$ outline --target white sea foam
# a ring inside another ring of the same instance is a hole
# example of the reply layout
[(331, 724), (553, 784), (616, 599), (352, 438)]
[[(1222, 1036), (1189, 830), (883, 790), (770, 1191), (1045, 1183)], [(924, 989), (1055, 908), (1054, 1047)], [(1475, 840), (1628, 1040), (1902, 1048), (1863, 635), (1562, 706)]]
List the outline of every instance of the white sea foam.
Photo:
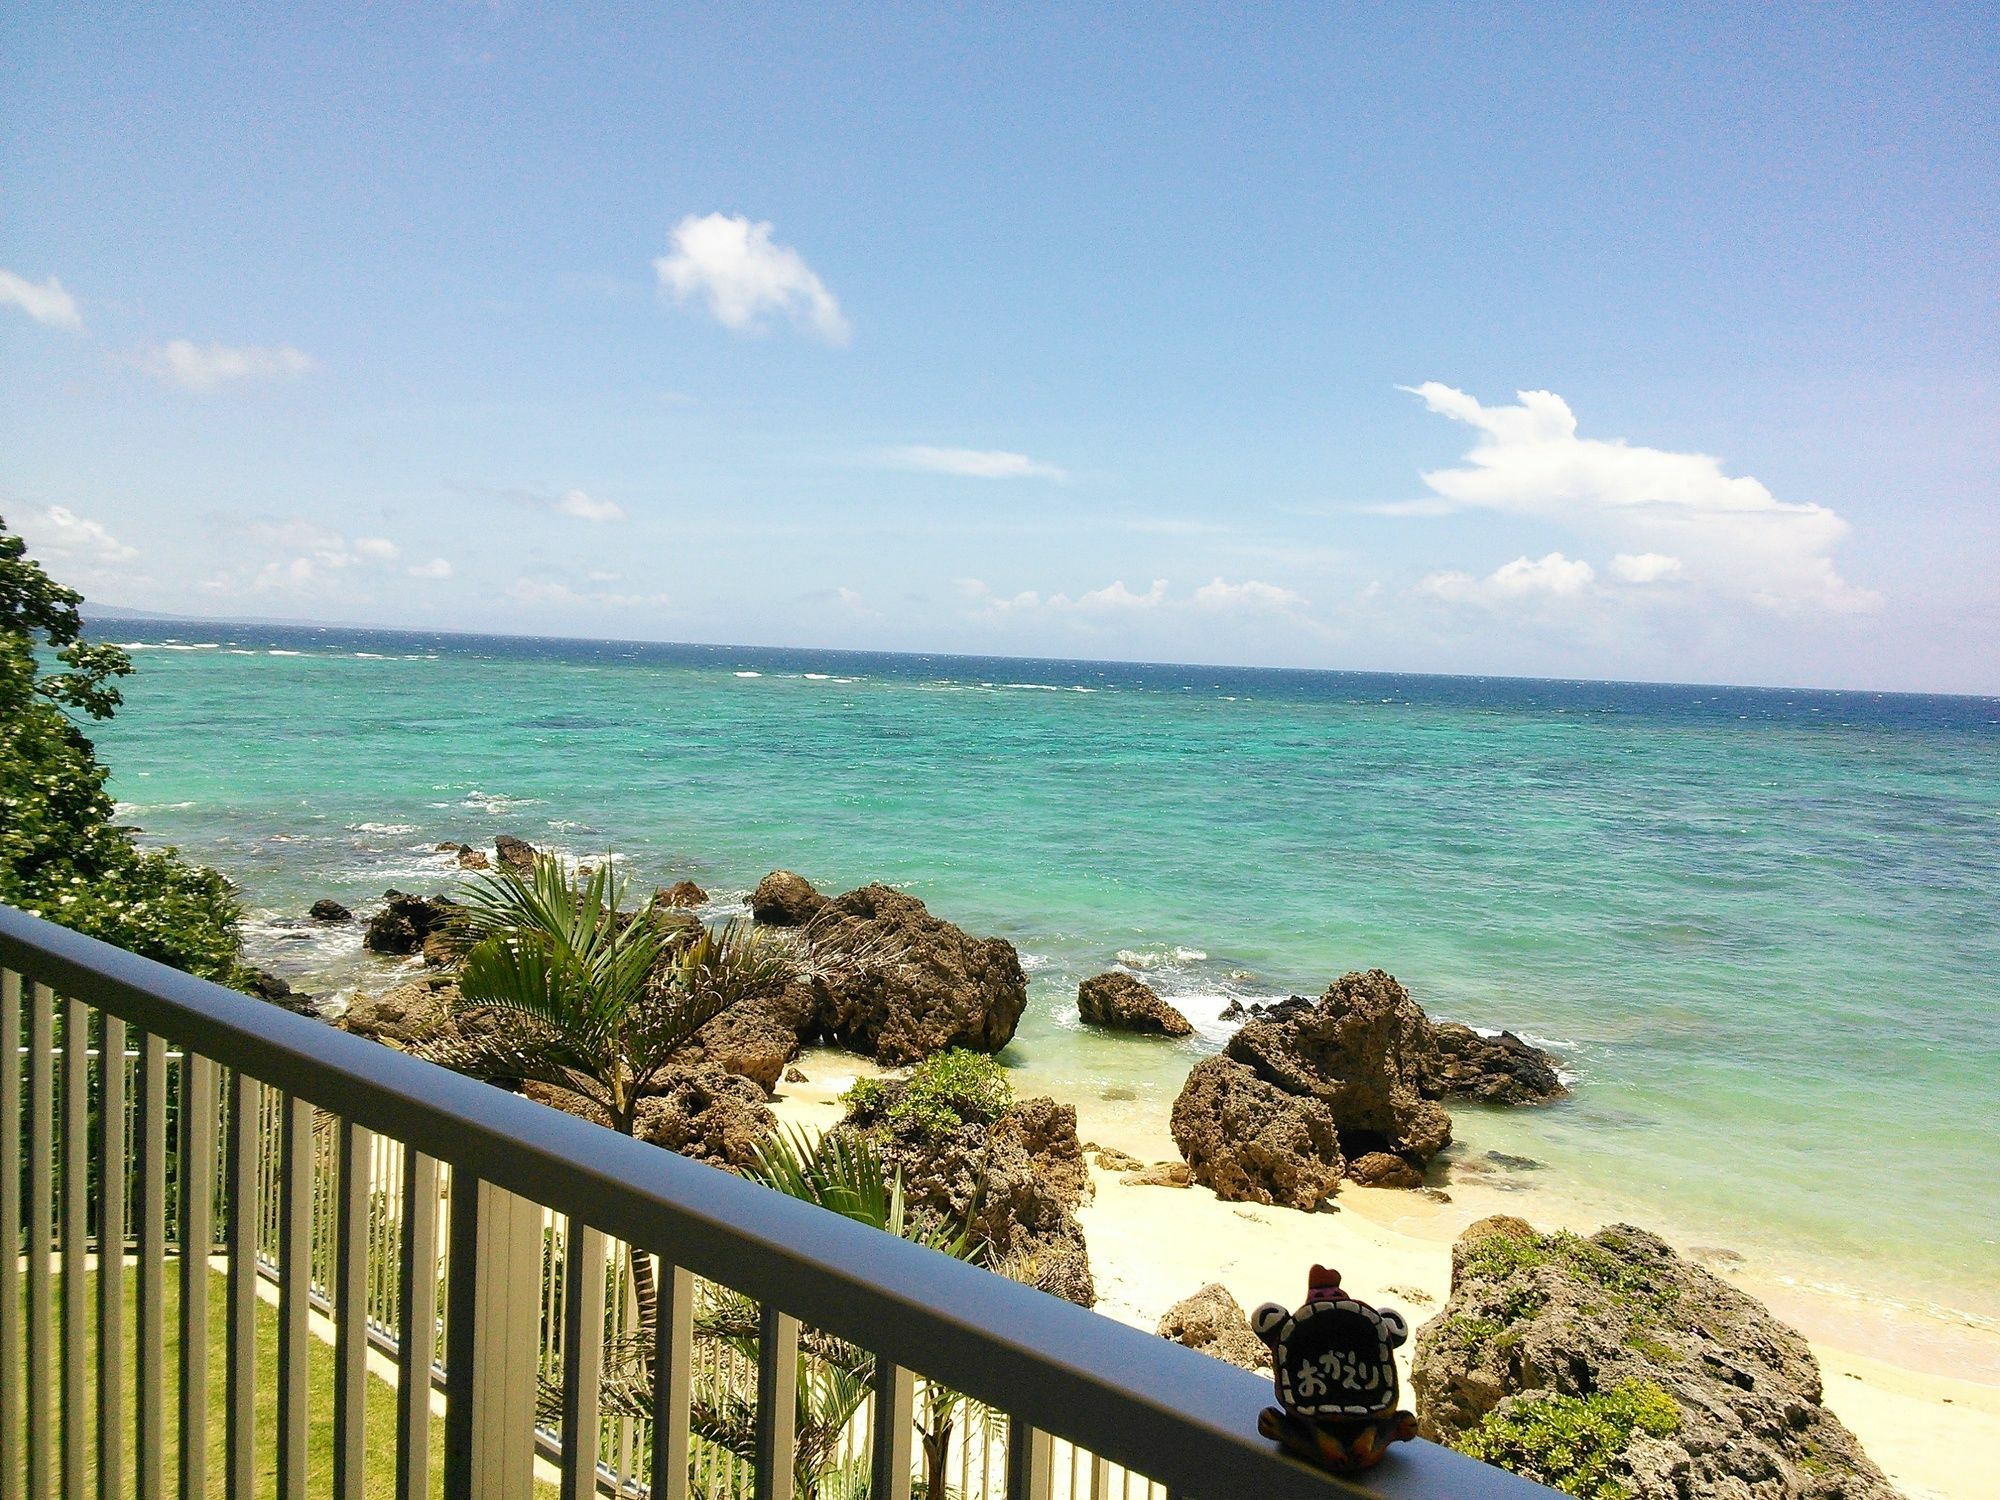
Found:
[(491, 793), (475, 789), (462, 798), (459, 806), (490, 814), (497, 814), (518, 807), (538, 804), (541, 799)]
[(382, 654), (358, 651), (351, 654), (355, 659), (370, 660), (386, 660), (391, 658)]
[(258, 654), (255, 650), (244, 648), (231, 647), (226, 649), (226, 654), (241, 655), (250, 656)]
[(345, 825), (348, 831), (357, 833), (397, 835), (414, 833), (418, 831), (417, 825), (393, 823), (362, 822), (354, 824)]
[(754, 671), (737, 671), (733, 675), (738, 678), (759, 678), (763, 676), (762, 672)]
[(805, 679), (811, 681), (825, 681), (830, 680), (831, 674), (807, 672), (802, 674)]
[(1118, 963), (1128, 968), (1142, 971), (1149, 970), (1160, 964), (1164, 955), (1154, 951), (1145, 952), (1121, 949), (1117, 951), (1115, 956)]
[(277, 649), (270, 649), (265, 654), (276, 657), (297, 657), (306, 654), (297, 650)]
[(1188, 963), (1205, 961), (1208, 957), (1207, 951), (1185, 947), (1177, 947), (1172, 950), (1175, 963)]

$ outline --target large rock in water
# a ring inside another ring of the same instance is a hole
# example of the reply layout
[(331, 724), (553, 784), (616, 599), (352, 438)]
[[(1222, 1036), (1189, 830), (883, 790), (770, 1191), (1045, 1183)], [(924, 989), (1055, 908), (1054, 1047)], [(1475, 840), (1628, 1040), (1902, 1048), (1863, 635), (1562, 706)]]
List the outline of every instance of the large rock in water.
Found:
[(740, 1172), (754, 1161), (757, 1147), (778, 1125), (757, 1084), (708, 1061), (674, 1066), (656, 1082), (656, 1089), (639, 1104), (635, 1133), (639, 1139), (728, 1170)]
[(1214, 1057), (1195, 1066), (1176, 1101), (1170, 1118), (1173, 1138), (1196, 1178), (1223, 1199), (1277, 1204), (1309, 1211), (1335, 1192), (1345, 1167), (1334, 1118), (1323, 1102), (1310, 1094), (1288, 1092), (1260, 1077), (1251, 1067), (1226, 1057)]
[(1819, 1369), (1804, 1339), (1755, 1301), (1642, 1230), (1619, 1224), (1589, 1237), (1539, 1234), (1518, 1218), (1489, 1218), (1471, 1226), (1454, 1247), (1451, 1299), (1417, 1335), (1412, 1384), (1423, 1435), (1578, 1494), (1621, 1494), (1648, 1500), (1891, 1500), (1896, 1493), (1847, 1429), (1824, 1407)]
[(1172, 1306), (1158, 1323), (1157, 1332), (1165, 1338), (1255, 1372), (1269, 1375), (1272, 1365), (1270, 1350), (1250, 1328), (1246, 1312), (1226, 1288), (1213, 1282)]
[(530, 843), (514, 835), (502, 833), (495, 837), (495, 853), (500, 867), (505, 871), (519, 875), (531, 875), (533, 870), (537, 851)]
[(1081, 982), (1078, 993), (1079, 1014), (1084, 1023), (1106, 1028), (1179, 1037), (1190, 1035), (1194, 1029), (1182, 1014), (1143, 982), (1122, 971), (1113, 970)]
[(1426, 1097), (1459, 1099), (1501, 1105), (1542, 1104), (1568, 1096), (1551, 1056), (1507, 1031), (1489, 1037), (1459, 1023), (1431, 1023), (1429, 1052), (1421, 1088)]
[(1343, 1151), (1350, 1157), (1385, 1151), (1420, 1165), (1451, 1141), (1451, 1123), (1446, 1109), (1423, 1094), (1430, 1048), (1430, 1023), (1401, 984), (1383, 970), (1373, 970), (1337, 978), (1317, 1002), (1293, 1001), (1274, 1006), (1239, 1029), (1228, 1043), (1227, 1054), (1285, 1092), (1316, 1098), (1326, 1105), (1338, 1128)]
[(393, 955), (409, 954), (421, 948), (427, 938), (447, 925), (460, 909), (456, 903), (442, 896), (417, 896), (391, 889), (385, 893), (383, 906), (369, 919), (363, 938), (363, 947), (374, 952)]
[(749, 902), (754, 922), (772, 926), (801, 927), (812, 921), (828, 902), (804, 877), (785, 870), (776, 870), (764, 877), (752, 893)]
[(873, 883), (824, 903), (810, 920), (809, 938), (826, 972), (821, 982), (820, 1028), (843, 1045), (894, 1064), (912, 1063), (953, 1046), (995, 1054), (1012, 1039), (1027, 999), (1027, 983), (1014, 946), (1002, 938), (974, 938), (955, 925), (931, 915), (921, 900), (886, 886)]

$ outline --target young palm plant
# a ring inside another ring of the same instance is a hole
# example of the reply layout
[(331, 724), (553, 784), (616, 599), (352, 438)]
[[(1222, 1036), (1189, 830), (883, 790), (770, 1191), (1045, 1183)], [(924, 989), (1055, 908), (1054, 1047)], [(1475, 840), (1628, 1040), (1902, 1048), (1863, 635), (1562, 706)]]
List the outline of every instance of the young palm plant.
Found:
[[(901, 1179), (862, 1134), (838, 1128), (815, 1139), (791, 1125), (762, 1142), (746, 1177), (867, 1225), (964, 1260), (981, 1261), (987, 1247), (972, 1233), (970, 1210), (962, 1221), (943, 1221), (908, 1211)], [(840, 1444), (871, 1389), (875, 1358), (869, 1351), (809, 1327), (800, 1333), (793, 1475), (803, 1500), (853, 1500), (867, 1491), (866, 1461), (841, 1462)], [(739, 1461), (722, 1467), (739, 1480), (756, 1451), (755, 1373), (758, 1359), (759, 1311), (755, 1301), (723, 1285), (698, 1284), (693, 1333), (710, 1357), (696, 1361), (689, 1422), (696, 1441)], [(650, 1335), (643, 1331), (608, 1346), (602, 1400), (606, 1412), (643, 1419), (651, 1415), (653, 1390)], [(944, 1474), (954, 1417), (966, 1406), (965, 1397), (925, 1385), (922, 1430), (927, 1496), (944, 1500)], [(552, 1415), (560, 1410), (560, 1391), (544, 1390), (543, 1407)], [(710, 1500), (718, 1500), (729, 1487), (727, 1479)]]
[[(462, 1027), (417, 1049), (434, 1060), (479, 1076), (521, 1079), (564, 1092), (621, 1133), (634, 1134), (641, 1100), (704, 1023), (740, 999), (775, 988), (804, 973), (807, 961), (795, 942), (737, 920), (677, 938), (645, 915), (620, 911), (624, 885), (606, 861), (589, 874), (571, 873), (556, 859), (541, 854), (525, 877), (508, 872), (483, 877), (464, 896), (456, 935), (464, 946), (454, 1007), (488, 1013), (479, 1027)], [(657, 1289), (651, 1256), (635, 1253), (631, 1265), (643, 1328), (651, 1329), (657, 1313)]]

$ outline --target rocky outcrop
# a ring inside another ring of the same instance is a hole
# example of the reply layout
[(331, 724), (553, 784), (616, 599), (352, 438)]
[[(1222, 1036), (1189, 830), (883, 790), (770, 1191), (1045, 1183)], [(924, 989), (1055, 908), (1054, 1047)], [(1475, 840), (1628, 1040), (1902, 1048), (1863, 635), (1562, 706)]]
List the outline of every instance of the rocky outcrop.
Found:
[(785, 927), (800, 927), (810, 922), (828, 902), (804, 877), (785, 870), (775, 870), (761, 880), (749, 898), (753, 921), (767, 925)]
[(316, 921), (330, 923), (345, 923), (353, 920), (353, 914), (346, 906), (330, 898), (322, 898), (313, 902), (309, 909), (309, 917)]
[(1589, 1237), (1538, 1234), (1519, 1218), (1489, 1218), (1471, 1226), (1454, 1247), (1451, 1299), (1417, 1336), (1412, 1385), (1423, 1434), (1577, 1494), (1627, 1494), (1638, 1500), (1891, 1500), (1895, 1492), (1846, 1428), (1825, 1408), (1818, 1366), (1805, 1340), (1758, 1303), (1643, 1230), (1619, 1224)]
[[(920, 899), (876, 883), (820, 904), (807, 933), (822, 968), (820, 1027), (843, 1045), (893, 1064), (910, 1063), (955, 1046), (993, 1054), (1011, 1041), (1027, 1000), (1026, 980), (1013, 944), (999, 938), (974, 938), (956, 925), (931, 915)], [(773, 874), (759, 888), (760, 893), (779, 877)]]
[(1184, 1189), (1192, 1187), (1195, 1179), (1192, 1168), (1186, 1163), (1161, 1161), (1147, 1166), (1142, 1166), (1121, 1176), (1120, 1183), (1126, 1186), (1153, 1186)]
[(294, 991), (285, 979), (266, 969), (251, 969), (246, 972), (244, 987), (246, 992), (298, 1014), (317, 1017), (319, 1013), (315, 996)]
[(1082, 1228), (1075, 1213), (1092, 1192), (1073, 1108), (1042, 1097), (1021, 1101), (991, 1120), (969, 1119), (940, 1130), (916, 1120), (897, 1120), (891, 1107), (901, 1085), (890, 1084), (873, 1107), (850, 1109), (846, 1126), (867, 1132), (888, 1164), (900, 1172), (910, 1210), (958, 1224), (969, 1214), (972, 1234), (986, 1245), (985, 1262), (1002, 1273), (1086, 1307), (1095, 1302), (1095, 1288)]
[(407, 954), (421, 949), (425, 939), (446, 926), (459, 910), (457, 904), (442, 896), (415, 896), (391, 889), (385, 893), (383, 906), (369, 919), (362, 945), (372, 952), (394, 955)]
[(1309, 1211), (1334, 1193), (1345, 1166), (1334, 1118), (1324, 1102), (1310, 1093), (1289, 1092), (1260, 1076), (1252, 1067), (1226, 1056), (1207, 1059), (1192, 1069), (1171, 1114), (1171, 1134), (1196, 1179), (1227, 1200), (1278, 1204)]
[(1079, 1014), (1084, 1023), (1105, 1028), (1178, 1037), (1190, 1035), (1194, 1029), (1184, 1016), (1145, 984), (1126, 972), (1114, 970), (1083, 981), (1078, 990)]
[(1250, 1328), (1246, 1312), (1230, 1292), (1218, 1283), (1211, 1283), (1173, 1305), (1163, 1316), (1156, 1330), (1162, 1337), (1251, 1371), (1267, 1374), (1271, 1371), (1271, 1352)]
[(519, 875), (528, 875), (532, 873), (537, 852), (533, 845), (514, 835), (502, 833), (495, 837), (495, 853), (499, 867), (504, 871)]
[(693, 881), (683, 879), (664, 889), (655, 892), (650, 903), (653, 909), (680, 910), (698, 908), (706, 905), (709, 900), (708, 893)]
[(1401, 984), (1382, 970), (1342, 975), (1317, 1002), (1293, 1001), (1268, 1008), (1263, 1016), (1246, 1022), (1229, 1041), (1227, 1054), (1288, 1093), (1316, 1098), (1326, 1105), (1339, 1130), (1343, 1151), (1352, 1157), (1383, 1150), (1420, 1165), (1451, 1141), (1451, 1121), (1446, 1109), (1424, 1094), (1431, 1025)]
[(744, 999), (707, 1021), (696, 1034), (686, 1056), (703, 1059), (754, 1082), (766, 1095), (773, 1094), (787, 1064), (800, 1054), (801, 1038), (813, 1030), (819, 997), (810, 984), (797, 981), (776, 994)]
[(1458, 1023), (1432, 1023), (1430, 1030), (1430, 1052), (1426, 1062), (1422, 1088), (1426, 1097), (1458, 1099), (1501, 1105), (1542, 1104), (1568, 1096), (1551, 1056), (1507, 1031), (1489, 1037)]
[(657, 1087), (639, 1104), (635, 1134), (641, 1140), (732, 1171), (740, 1171), (754, 1162), (757, 1146), (777, 1128), (776, 1117), (766, 1105), (763, 1092), (754, 1082), (708, 1061), (674, 1066), (657, 1081)]
[(1348, 1162), (1347, 1176), (1361, 1186), (1406, 1189), (1420, 1188), (1424, 1182), (1424, 1174), (1401, 1157), (1385, 1152), (1369, 1152)]

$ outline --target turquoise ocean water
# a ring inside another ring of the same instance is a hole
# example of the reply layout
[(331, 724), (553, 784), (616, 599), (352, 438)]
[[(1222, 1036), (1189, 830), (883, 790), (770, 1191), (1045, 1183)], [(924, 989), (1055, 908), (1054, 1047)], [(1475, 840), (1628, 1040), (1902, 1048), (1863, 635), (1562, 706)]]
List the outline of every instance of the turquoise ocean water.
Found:
[[(1697, 1242), (1742, 1247), (1789, 1274), (2000, 1317), (2000, 700), (926, 657), (117, 621), (98, 634), (138, 645), (126, 712), (97, 735), (129, 819), (238, 881), (261, 960), (321, 991), (383, 980), (354, 933), (291, 925), (315, 896), (365, 903), (388, 886), (441, 890), (458, 874), (430, 845), (509, 832), (577, 854), (613, 851), (645, 886), (690, 875), (726, 906), (777, 865), (839, 890), (873, 879), (905, 885), (955, 922), (1014, 941), (1031, 973), (1032, 1005), (1007, 1059), (1042, 1087), (1164, 1114), (1190, 1063), (1222, 1042), (1227, 1001), (1317, 991), (1345, 968), (1383, 966), (1435, 1015), (1515, 1030), (1558, 1049), (1577, 1083), (1574, 1101), (1543, 1112), (1459, 1111), (1462, 1172), (1496, 1149), (1541, 1163), (1521, 1184), (1556, 1188)], [(1188, 1044), (1093, 1035), (1076, 1027), (1075, 984), (1123, 958), (1201, 1027)]]

